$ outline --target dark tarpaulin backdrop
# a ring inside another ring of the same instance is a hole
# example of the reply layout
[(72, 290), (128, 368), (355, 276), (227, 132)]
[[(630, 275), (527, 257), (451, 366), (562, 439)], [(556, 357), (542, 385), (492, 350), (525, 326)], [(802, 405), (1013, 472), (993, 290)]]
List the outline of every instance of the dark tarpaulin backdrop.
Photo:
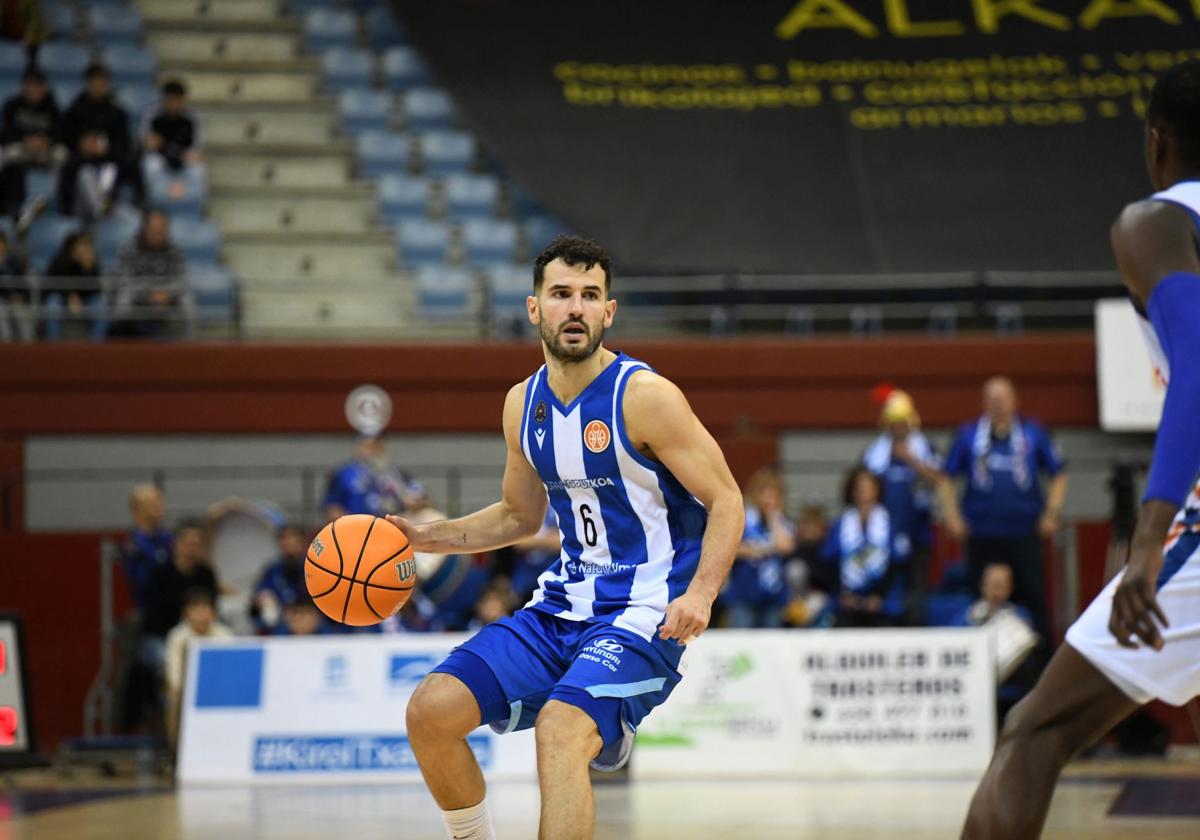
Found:
[(407, 31), (488, 151), (527, 190), (566, 224), (605, 243), (623, 270), (809, 272), (1109, 268), (1108, 226), (1123, 204), (1149, 192), (1141, 152), (1144, 97), (1157, 71), (1200, 47), (1200, 25), (1189, 0), (701, 0), (591, 0), (584, 2), (469, 0), (391, 0)]

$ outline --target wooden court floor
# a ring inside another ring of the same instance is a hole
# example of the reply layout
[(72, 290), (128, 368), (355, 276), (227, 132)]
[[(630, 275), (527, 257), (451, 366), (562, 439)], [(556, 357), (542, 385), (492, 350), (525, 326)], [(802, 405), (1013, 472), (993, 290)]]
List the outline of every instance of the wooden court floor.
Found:
[[(354, 785), (179, 789), (152, 780), (140, 783), (81, 775), (66, 780), (45, 771), (8, 774), (0, 791), (0, 840), (419, 840), (443, 838), (439, 815), (427, 793), (420, 786)], [(955, 837), (974, 785), (971, 781), (915, 780), (881, 782), (811, 781), (606, 783), (597, 786), (598, 840), (653, 840), (731, 838), (742, 840), (883, 840), (930, 840)], [(1057, 840), (1178, 840), (1200, 838), (1200, 762), (1190, 759), (1166, 761), (1083, 762), (1072, 766), (1056, 793), (1045, 837)], [(538, 797), (534, 784), (494, 784), (488, 795), (500, 840), (535, 839)]]

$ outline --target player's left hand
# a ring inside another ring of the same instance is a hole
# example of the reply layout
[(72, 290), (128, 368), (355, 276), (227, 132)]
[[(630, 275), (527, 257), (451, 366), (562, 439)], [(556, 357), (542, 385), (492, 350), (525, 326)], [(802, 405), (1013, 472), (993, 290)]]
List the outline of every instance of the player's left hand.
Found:
[(666, 640), (675, 640), (685, 645), (691, 642), (707, 628), (711, 614), (711, 600), (699, 593), (689, 591), (671, 601), (667, 607), (664, 620), (659, 631), (660, 638)]

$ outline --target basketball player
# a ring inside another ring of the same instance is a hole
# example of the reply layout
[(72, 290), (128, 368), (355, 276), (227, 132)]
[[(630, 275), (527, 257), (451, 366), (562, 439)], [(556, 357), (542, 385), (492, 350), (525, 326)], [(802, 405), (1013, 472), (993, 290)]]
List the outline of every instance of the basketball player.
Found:
[(1200, 221), (1200, 61), (1176, 65), (1159, 79), (1148, 100), (1145, 154), (1155, 195), (1126, 207), (1111, 231), (1117, 264), (1131, 295), (1159, 373), (1169, 381), (1148, 482), (1126, 566), (1079, 618), (1033, 691), (1010, 713), (993, 759), (974, 796), (962, 836), (974, 840), (1038, 837), (1060, 772), (1069, 759), (1152, 698), (1181, 706), (1200, 692), (1200, 487), (1196, 483), (1200, 465), (1200, 262), (1197, 243)]
[(555, 840), (592, 837), (595, 811), (587, 766), (615, 771), (629, 759), (635, 727), (678, 684), (682, 647), (707, 628), (711, 608), (733, 561), (745, 521), (740, 493), (717, 444), (696, 417), (678, 388), (637, 360), (605, 348), (601, 342), (615, 315), (609, 256), (593, 242), (560, 236), (536, 259), (528, 315), (542, 338), (545, 366), (509, 391), (502, 414), (508, 452), (501, 501), (466, 517), (416, 526), (399, 517), (388, 518), (407, 534), (417, 552), (450, 553), (487, 551), (530, 537), (541, 528), (548, 497), (561, 529), (561, 555), (539, 578), (537, 591), (523, 610), (486, 627), (455, 651), (417, 686), (407, 709), (408, 735), (426, 782), (444, 815), (448, 836), (457, 840), (493, 838), (483, 777), (465, 737), (483, 723), (502, 733), (535, 727), (541, 795), (540, 837)]

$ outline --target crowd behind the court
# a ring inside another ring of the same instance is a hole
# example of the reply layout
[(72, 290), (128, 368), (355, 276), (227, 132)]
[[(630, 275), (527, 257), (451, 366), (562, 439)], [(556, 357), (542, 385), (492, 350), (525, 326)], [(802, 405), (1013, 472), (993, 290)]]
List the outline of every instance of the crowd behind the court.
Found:
[[(991, 625), (1007, 639), (1008, 658), (1002, 664), (1001, 704), (1013, 703), (1031, 684), (1049, 652), (1050, 629), (1044, 598), (1043, 542), (1058, 526), (1066, 489), (1065, 463), (1042, 425), (1017, 413), (1016, 391), (1010, 381), (997, 377), (984, 384), (982, 414), (961, 426), (944, 456), (922, 434), (917, 407), (906, 393), (894, 390), (881, 405), (879, 435), (846, 471), (835, 508), (809, 500), (792, 513), (785, 476), (772, 466), (755, 471), (744, 487), (746, 529), (726, 585), (714, 607), (713, 625), (733, 628), (943, 626)], [(268, 636), (356, 632), (384, 633), (473, 630), (519, 608), (529, 599), (542, 572), (560, 555), (559, 531), (550, 510), (540, 533), (513, 547), (483, 555), (416, 555), (420, 584), (403, 610), (372, 628), (348, 628), (324, 617), (307, 593), (303, 566), (312, 530), (292, 521), (277, 524), (277, 554), (264, 565), (249, 597), (226, 598), (208, 553), (209, 522), (188, 519), (166, 531), (164, 494), (152, 485), (139, 485), (131, 495), (133, 526), (123, 552), (125, 575), (139, 616), (137, 660), (128, 708), (132, 720), (149, 705), (161, 708), (157, 686), (164, 685), (168, 698), (178, 699), (186, 640), (195, 636), (252, 632)], [(323, 506), (326, 521), (346, 513), (399, 513), (418, 522), (444, 518), (419, 482), (391, 460), (382, 437), (363, 437), (352, 459), (331, 473)], [(935, 500), (940, 501), (944, 531), (960, 540), (966, 556), (930, 581), (930, 559), (935, 537)], [(239, 603), (236, 611), (217, 616), (222, 600)]]

